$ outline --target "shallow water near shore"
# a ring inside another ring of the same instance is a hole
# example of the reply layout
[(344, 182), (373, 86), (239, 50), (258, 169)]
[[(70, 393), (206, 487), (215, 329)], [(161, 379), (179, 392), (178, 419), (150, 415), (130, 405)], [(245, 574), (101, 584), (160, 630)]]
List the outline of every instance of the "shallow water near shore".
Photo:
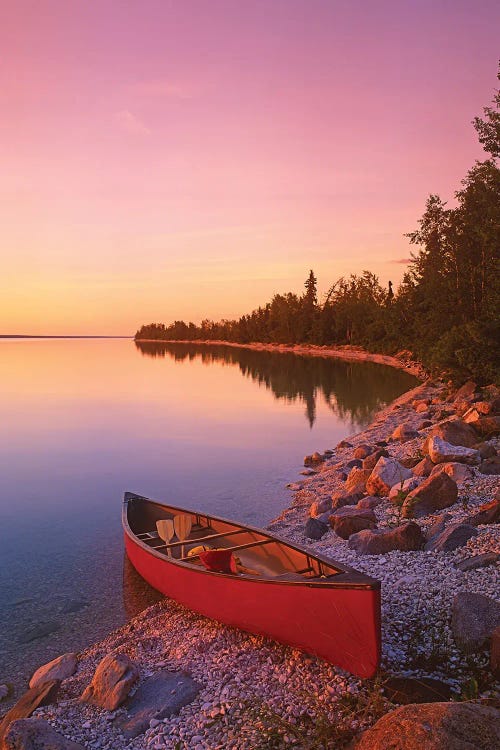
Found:
[(367, 426), (377, 410), (416, 384), (416, 379), (403, 372), (380, 365), (223, 347), (179, 344), (136, 344), (130, 340), (32, 340), (0, 341), (3, 425), (0, 437), (0, 680), (20, 684), (37, 666), (67, 650), (79, 650), (110, 631), (157, 598), (124, 560), (120, 515), (123, 491), (130, 490), (165, 501), (263, 527), (289, 503), (285, 483), (298, 479), (304, 454), (333, 447), (340, 439)]

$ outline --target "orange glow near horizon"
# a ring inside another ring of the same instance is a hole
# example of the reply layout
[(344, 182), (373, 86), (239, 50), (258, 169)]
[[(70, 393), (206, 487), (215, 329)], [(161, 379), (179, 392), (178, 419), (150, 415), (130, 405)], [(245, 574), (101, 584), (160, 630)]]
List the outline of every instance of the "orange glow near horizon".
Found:
[(322, 293), (340, 276), (372, 269), (383, 283), (400, 281), (410, 249), (403, 233), (414, 230), (430, 191), (450, 200), (466, 171), (482, 154), (470, 121), (492, 99), (497, 61), (498, 5), (488, 0), (409, 4), (388, 0), (376, 4), (277, 2), (234, 3), (227, 0), (132, 3), (43, 0), (35, 4), (22, 0), (5, 7), (0, 32), (4, 63), (2, 71), (0, 204), (2, 235), (2, 279), (0, 291), (0, 334), (133, 334), (142, 323), (239, 317), (266, 302), (277, 292), (301, 292), (310, 267), (315, 270)]

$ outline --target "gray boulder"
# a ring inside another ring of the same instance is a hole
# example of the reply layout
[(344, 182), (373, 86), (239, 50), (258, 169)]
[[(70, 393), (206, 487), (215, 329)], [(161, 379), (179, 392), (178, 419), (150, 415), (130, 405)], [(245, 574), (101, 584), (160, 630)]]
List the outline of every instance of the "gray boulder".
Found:
[(425, 546), (425, 551), (448, 552), (464, 545), (472, 537), (477, 536), (478, 533), (476, 528), (470, 525), (461, 523), (453, 523), (435, 537), (429, 540)]
[(467, 652), (476, 652), (486, 647), (495, 629), (500, 626), (500, 603), (484, 595), (470, 592), (459, 592), (454, 599), (452, 608), (451, 627), (454, 638), (458, 646)]
[(437, 475), (428, 477), (423, 483), (409, 493), (404, 502), (402, 508), (402, 516), (405, 518), (419, 518), (450, 506), (456, 503), (458, 498), (458, 491), (457, 484), (444, 472)]
[(2, 750), (84, 750), (83, 746), (72, 741), (66, 738), (54, 730), (45, 720), (37, 718), (27, 718), (17, 720), (11, 723), (4, 737), (2, 746)]
[(104, 657), (97, 667), (90, 684), (84, 691), (81, 697), (82, 701), (88, 702), (111, 711), (115, 710), (127, 697), (131, 689), (139, 677), (139, 671), (126, 654), (115, 654), (111, 653)]

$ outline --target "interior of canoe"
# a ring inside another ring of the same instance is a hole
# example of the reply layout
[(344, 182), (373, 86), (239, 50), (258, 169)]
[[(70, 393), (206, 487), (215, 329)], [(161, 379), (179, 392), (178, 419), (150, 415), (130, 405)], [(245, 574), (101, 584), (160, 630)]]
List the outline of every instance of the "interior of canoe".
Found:
[[(343, 571), (301, 551), (246, 527), (217, 519), (202, 514), (190, 513), (151, 502), (131, 502), (128, 508), (128, 521), (132, 532), (145, 544), (166, 557), (192, 565), (204, 567), (197, 553), (192, 555), (201, 545), (208, 549), (222, 549), (231, 550), (237, 561), (240, 573), (286, 581), (302, 581), (306, 580), (325, 581), (343, 573)], [(160, 536), (157, 529), (157, 522), (164, 520), (173, 521), (179, 514), (189, 519), (187, 525), (191, 527), (186, 538), (181, 539), (175, 534), (167, 541)]]

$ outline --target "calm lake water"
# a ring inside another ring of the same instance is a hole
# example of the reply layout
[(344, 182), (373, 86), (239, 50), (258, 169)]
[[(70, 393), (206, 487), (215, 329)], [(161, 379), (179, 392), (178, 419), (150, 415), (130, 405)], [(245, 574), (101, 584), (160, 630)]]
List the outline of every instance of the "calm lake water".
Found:
[(283, 485), (297, 478), (305, 454), (334, 447), (341, 438), (364, 427), (380, 407), (417, 383), (409, 374), (379, 365), (230, 348), (174, 344), (136, 345), (132, 340), (0, 340), (2, 423), (0, 439), (0, 680), (18, 683), (36, 667), (66, 650), (77, 650), (104, 635), (155, 598), (124, 561), (120, 522), (122, 494), (125, 490), (263, 526), (287, 505), (289, 494)]

